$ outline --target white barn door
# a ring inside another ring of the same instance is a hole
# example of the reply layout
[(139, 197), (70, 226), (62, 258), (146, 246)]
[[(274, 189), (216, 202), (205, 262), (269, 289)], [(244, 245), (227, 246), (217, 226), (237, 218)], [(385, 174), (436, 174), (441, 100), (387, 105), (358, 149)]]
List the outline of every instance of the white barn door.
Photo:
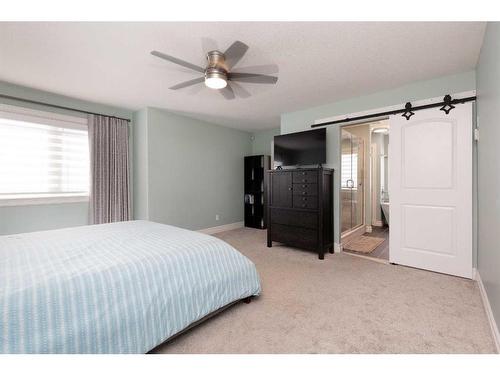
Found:
[(418, 111), (408, 121), (400, 115), (390, 116), (389, 168), (390, 232), (390, 262), (468, 278), (472, 277), (472, 103), (458, 104), (448, 115), (436, 108)]

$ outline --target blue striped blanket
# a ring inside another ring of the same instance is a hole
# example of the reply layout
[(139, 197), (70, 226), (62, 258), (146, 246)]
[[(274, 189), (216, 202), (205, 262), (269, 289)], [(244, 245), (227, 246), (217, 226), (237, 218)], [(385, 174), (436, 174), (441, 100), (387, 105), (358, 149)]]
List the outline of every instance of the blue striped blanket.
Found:
[(260, 281), (254, 264), (225, 242), (209, 235), (146, 221), (130, 221), (14, 235), (0, 236), (0, 353), (145, 353), (188, 326), (214, 311), (237, 300), (260, 293)]

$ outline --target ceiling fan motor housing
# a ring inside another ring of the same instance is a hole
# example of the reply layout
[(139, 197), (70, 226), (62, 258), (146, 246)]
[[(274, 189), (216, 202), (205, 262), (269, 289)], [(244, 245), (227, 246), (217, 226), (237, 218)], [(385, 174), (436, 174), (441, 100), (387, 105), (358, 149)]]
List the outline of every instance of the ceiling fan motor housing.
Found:
[(205, 72), (205, 77), (206, 79), (213, 78), (217, 78), (227, 80), (227, 74), (225, 70), (224, 69), (216, 68), (207, 68)]
[(220, 70), (224, 70), (227, 74), (227, 68), (225, 62), (225, 56), (222, 52), (215, 50), (207, 53), (207, 70), (211, 68), (215, 68)]

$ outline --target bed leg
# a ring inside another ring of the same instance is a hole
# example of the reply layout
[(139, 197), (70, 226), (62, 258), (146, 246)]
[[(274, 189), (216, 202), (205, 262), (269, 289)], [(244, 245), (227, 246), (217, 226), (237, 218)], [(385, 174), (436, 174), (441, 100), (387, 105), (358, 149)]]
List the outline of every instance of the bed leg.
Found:
[(242, 300), (245, 304), (249, 304), (251, 302), (252, 298), (253, 297), (247, 297)]

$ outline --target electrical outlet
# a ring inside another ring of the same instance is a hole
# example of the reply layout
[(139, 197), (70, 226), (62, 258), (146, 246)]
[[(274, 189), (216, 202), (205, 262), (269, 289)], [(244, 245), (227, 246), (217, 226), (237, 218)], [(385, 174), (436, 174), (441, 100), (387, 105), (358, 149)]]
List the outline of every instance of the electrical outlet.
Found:
[(216, 221), (219, 221), (220, 217), (219, 214), (216, 214), (215, 217)]

